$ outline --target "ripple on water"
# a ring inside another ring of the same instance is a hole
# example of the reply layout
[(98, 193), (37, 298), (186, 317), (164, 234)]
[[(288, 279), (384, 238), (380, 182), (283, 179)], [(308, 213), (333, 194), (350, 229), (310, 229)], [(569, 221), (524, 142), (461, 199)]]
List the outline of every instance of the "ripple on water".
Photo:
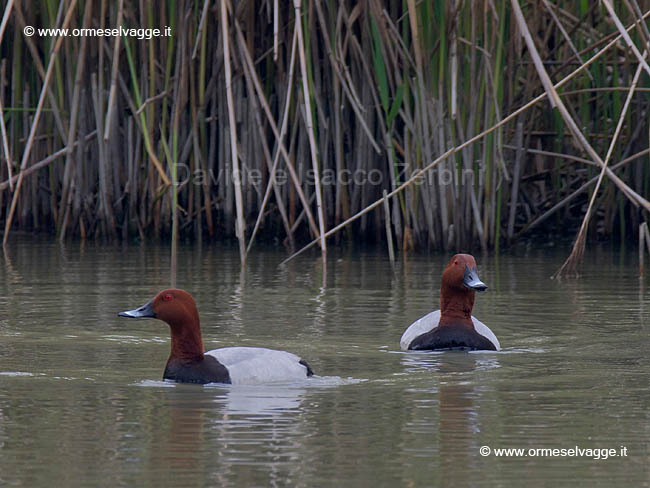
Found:
[[(260, 345), (288, 350), (309, 359), (318, 370), (337, 375), (271, 385), (185, 385), (161, 380), (159, 369), (170, 344), (166, 326), (142, 322), (119, 323), (114, 312), (125, 308), (125, 295), (134, 297), (134, 306), (151, 297), (152, 289), (167, 283), (168, 246), (138, 246), (44, 246), (25, 241), (10, 248), (13, 272), (5, 258), (0, 269), (0, 387), (0, 485), (49, 486), (54, 478), (84, 486), (153, 484), (243, 486), (293, 485), (316, 486), (426, 486), (431, 484), (515, 487), (572, 484), (647, 486), (648, 355), (650, 286), (639, 281), (636, 263), (586, 257), (583, 279), (559, 282), (547, 279), (569, 254), (522, 250), (507, 256), (481, 258), (482, 274), (490, 289), (476, 301), (476, 315), (493, 329), (505, 348), (501, 352), (399, 352), (399, 340), (406, 326), (434, 307), (447, 255), (413, 255), (399, 263), (396, 274), (383, 257), (352, 254), (337, 262), (337, 249), (328, 261), (327, 286), (321, 288), (321, 262), (314, 256), (278, 270), (284, 250), (255, 252), (242, 275), (238, 250), (212, 246), (179, 246), (179, 280), (194, 290), (205, 325), (205, 346), (216, 347), (233, 344)], [(629, 448), (629, 457), (601, 461), (576, 458), (499, 458), (478, 456), (480, 447), (560, 448), (570, 447)], [(99, 461), (88, 470), (88, 459)]]
[(144, 338), (141, 337), (128, 335), (110, 334), (111, 335), (105, 335), (100, 338), (103, 340), (120, 343), (127, 344), (135, 344), (158, 343), (165, 343), (169, 341), (164, 338), (160, 337)]
[(135, 386), (146, 387), (161, 387), (172, 388), (176, 386), (175, 382), (164, 380), (143, 380), (136, 383), (135, 382)]
[(59, 375), (52, 376), (45, 373), (37, 373), (22, 371), (0, 371), (0, 376), (13, 377), (40, 378), (45, 378), (53, 380), (76, 381), (87, 381), (96, 382), (97, 380), (91, 377), (84, 377), (62, 376), (57, 376)]
[[(321, 388), (334, 387), (358, 384), (368, 381), (367, 379), (354, 378), (350, 377), (344, 378), (337, 376), (315, 376), (302, 380), (298, 380), (283, 382), (277, 382), (255, 385), (230, 385), (218, 383), (210, 383), (202, 386), (209, 388), (253, 388), (251, 389), (272, 388), (294, 387)], [(143, 380), (135, 383), (135, 386), (146, 387), (182, 387), (188, 385), (184, 383), (180, 383), (169, 380)]]
[[(367, 380), (352, 378), (343, 378), (335, 376), (316, 376), (303, 380), (288, 382), (277, 382), (254, 385), (231, 385), (223, 384), (191, 385), (165, 380), (144, 380), (133, 385), (148, 388), (177, 388), (183, 403), (191, 406), (204, 405), (206, 401), (220, 408), (230, 415), (245, 415), (241, 420), (270, 416), (274, 417), (290, 412), (296, 412), (301, 409), (304, 400), (312, 393), (329, 389), (334, 392), (336, 387), (358, 384)], [(230, 419), (231, 424), (237, 420)], [(180, 401), (176, 397), (175, 402)]]

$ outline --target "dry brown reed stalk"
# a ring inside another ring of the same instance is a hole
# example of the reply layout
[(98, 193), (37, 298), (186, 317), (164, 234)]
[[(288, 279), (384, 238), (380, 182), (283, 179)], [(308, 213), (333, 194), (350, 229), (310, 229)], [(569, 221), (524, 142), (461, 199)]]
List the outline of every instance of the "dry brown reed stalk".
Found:
[(274, 120), (267, 100), (262, 89), (261, 84), (255, 71), (253, 63), (249, 53), (243, 36), (236, 20), (235, 26), (240, 44), (244, 47), (240, 50), (244, 53), (244, 60), (248, 65), (249, 73), (251, 73), (252, 80), (259, 100), (275, 137), (278, 148), (285, 162), (296, 191), (300, 199), (314, 235), (319, 235), (318, 229), (310, 209), (310, 205), (302, 189), (300, 180), (285, 146), (280, 133)]
[[(381, 149), (367, 123), (363, 115), (364, 110), (352, 83), (349, 77), (349, 73), (345, 68), (340, 66), (339, 56), (334, 53), (331, 48), (331, 40), (330, 40), (320, 1), (315, 1), (317, 16), (322, 29), (324, 40), (324, 47), (328, 56), (333, 71), (340, 83), (344, 93), (354, 112), (360, 125), (376, 153), (381, 154)], [(343, 10), (339, 10), (340, 14), (343, 15)]]
[[(516, 238), (534, 228), (546, 220), (555, 213), (566, 206), (574, 199), (580, 195), (590, 187), (594, 183), (598, 180), (598, 176), (595, 176), (583, 184), (575, 190), (531, 221), (516, 234), (515, 237)], [(650, 148), (639, 152), (630, 157), (622, 160), (611, 168), (613, 171), (646, 155), (650, 155)], [(581, 161), (587, 163), (594, 164), (589, 161)]]
[[(584, 61), (581, 59), (581, 55), (577, 49), (570, 36), (564, 27), (561, 21), (556, 14), (554, 9), (551, 5), (548, 0), (542, 0), (542, 2), (560, 31), (565, 40), (570, 47), (576, 59), (577, 59), (581, 65)], [(586, 72), (592, 82), (595, 82), (594, 78), (588, 69)]]
[(294, 5), (296, 17), (297, 49), (299, 54), (303, 91), (303, 102), (306, 125), (307, 136), (308, 135), (312, 166), (314, 173), (314, 184), (316, 199), (317, 211), (319, 219), (319, 224), (320, 244), (323, 261), (326, 259), (326, 242), (324, 237), (325, 231), (325, 220), (323, 212), (323, 204), (321, 192), (320, 174), (312, 116), (307, 70), (305, 55), (305, 48), (303, 38), (301, 16), (301, 0), (294, 0)]
[[(105, 141), (108, 141), (110, 133), (111, 123), (111, 118), (114, 110), (117, 85), (117, 77), (119, 65), (119, 55), (120, 39), (118, 35), (114, 41), (113, 55), (111, 73), (111, 78), (106, 117), (104, 123), (105, 131), (103, 136)], [(124, 0), (119, 0), (118, 5), (118, 9), (116, 25), (121, 26), (123, 14)]]
[[(46, 71), (40, 58), (39, 50), (32, 37), (26, 37), (25, 42), (29, 50), (32, 57), (31, 59), (38, 74), (45, 84)], [(50, 108), (54, 117), (57, 129), (62, 138), (66, 133), (55, 96), (48, 88), (46, 95), (50, 104)], [(16, 4), (14, 9), (20, 30), (26, 27), (26, 23), (19, 3)]]
[[(548, 96), (548, 91), (541, 94), (504, 118), (493, 126), (487, 129), (454, 148), (448, 150), (426, 166), (414, 172), (411, 177), (388, 194), (386, 198), (390, 198), (407, 188), (424, 175), (428, 171), (453, 154), (462, 150), (496, 130), (518, 116), (523, 112)], [(606, 51), (616, 44), (621, 37), (620, 34), (612, 40), (600, 51), (575, 70), (554, 85), (549, 85), (552, 89), (551, 93), (557, 93), (556, 90), (587, 68), (598, 59), (605, 54)], [(324, 236), (329, 237), (375, 208), (383, 202), (382, 198), (369, 205), (330, 230)], [(319, 241), (315, 239), (298, 251), (294, 253), (284, 260), (280, 265), (284, 265), (289, 261), (306, 251)], [(643, 16), (645, 18), (650, 15), (650, 10)], [(630, 30), (635, 26), (633, 25), (627, 28)]]
[(393, 240), (391, 226), (390, 207), (388, 201), (387, 195), (387, 191), (385, 189), (383, 192), (384, 199), (383, 197), (385, 220), (385, 226), (386, 236), (388, 247), (389, 260), (392, 265), (395, 260), (393, 245)]
[(630, 88), (629, 92), (622, 110), (620, 114), (618, 123), (613, 136), (594, 190), (577, 236), (571, 253), (567, 259), (560, 268), (554, 275), (554, 278), (559, 278), (563, 276), (577, 275), (577, 268), (582, 261), (584, 253), (586, 241), (586, 234), (588, 226), (592, 213), (593, 206), (615, 146), (624, 123), (626, 114), (633, 96), (641, 74), (643, 66), (639, 64)]
[[(572, 116), (559, 96), (548, 75), (528, 29), (526, 22), (517, 0), (511, 0), (512, 6), (518, 26), (525, 40), (539, 76), (548, 94), (548, 98), (552, 102), (552, 106), (558, 109), (564, 121), (577, 141), (589, 155), (602, 168), (602, 176), (607, 173), (610, 178), (633, 203), (644, 206), (650, 212), (650, 203), (635, 192), (607, 168), (607, 161), (602, 160), (585, 137)], [(586, 223), (588, 223), (590, 211), (593, 204), (593, 197), (583, 222), (571, 254), (566, 261), (553, 277), (557, 278), (563, 275), (568, 276), (577, 275), (577, 267), (582, 260), (584, 252)], [(623, 37), (629, 37), (621, 25), (620, 29)], [(600, 176), (597, 188), (602, 180)], [(647, 65), (644, 60), (640, 65)], [(621, 118), (619, 125), (623, 122)]]
[(516, 139), (516, 152), (512, 186), (510, 207), (508, 220), (507, 235), (508, 240), (511, 241), (514, 234), (514, 225), (516, 214), (518, 197), (519, 185), (521, 173), (522, 159), (524, 150), (523, 143), (523, 124), (520, 120), (517, 124), (515, 141)]
[(242, 188), (241, 190), (242, 179), (242, 175), (240, 171), (238, 155), (236, 121), (234, 111), (234, 104), (232, 90), (232, 81), (230, 57), (228, 18), (226, 3), (225, 0), (221, 2), (220, 14), (222, 31), (222, 40), (224, 59), (226, 90), (226, 94), (228, 105), (229, 131), (230, 135), (231, 163), (233, 167), (233, 180), (235, 191), (236, 211), (237, 215), (236, 224), (237, 231), (236, 233), (239, 243), (240, 258), (242, 266), (245, 264), (246, 258), (245, 229), (243, 211)]
[[(69, 191), (74, 177), (73, 152), (75, 139), (77, 136), (77, 127), (81, 97), (82, 79), (84, 71), (86, 58), (86, 51), (88, 44), (88, 40), (85, 36), (81, 38), (81, 44), (79, 52), (79, 62), (76, 68), (70, 113), (71, 118), (69, 124), (67, 142), (67, 148), (62, 185), (60, 204), (58, 215), (62, 217), (57, 224), (59, 231), (59, 236), (61, 241), (65, 240), (67, 225), (67, 221), (72, 201), (72, 195)], [(91, 2), (88, 2), (85, 7), (82, 27), (88, 27), (90, 20), (90, 15), (92, 11)]]
[[(51, 154), (42, 160), (28, 167), (23, 171), (25, 177), (47, 166), (53, 162), (66, 155), (69, 150), (69, 147), (65, 147)], [(4, 190), (11, 187), (11, 185), (17, 182), (19, 175), (14, 175), (10, 178), (0, 183), (0, 190)], [(77, 146), (81, 144), (92, 140), (97, 135), (97, 131), (93, 129), (93, 131), (80, 140), (74, 141), (74, 146)]]
[[(7, 243), (11, 226), (24, 176), (24, 171), (30, 156), (39, 121), (44, 105), (45, 98), (49, 85), (55, 62), (64, 37), (59, 35), (56, 40), (50, 56), (50, 60), (47, 71), (44, 78), (43, 86), (35, 114), (23, 154), (20, 167), (20, 171), (7, 218), (3, 237), (3, 246)], [(74, 8), (76, 4), (76, 0), (71, 1), (63, 22), (62, 28), (66, 28), (74, 12)]]
[(0, 96), (0, 128), (2, 140), (2, 145), (6, 161), (9, 183), (11, 191), (14, 191), (12, 180), (12, 170), (13, 162), (9, 145), (6, 128), (4, 120), (4, 113), (3, 104)]
[(602, 2), (605, 6), (612, 20), (616, 26), (626, 43), (637, 58), (639, 62), (648, 74), (650, 76), (650, 67), (644, 57), (638, 49), (635, 44), (632, 40), (624, 26), (617, 15), (610, 1), (611, 0), (602, 0)]
[(2, 19), (0, 22), (0, 44), (3, 38), (6, 27), (9, 20), (14, 2), (14, 0), (9, 0), (5, 6), (5, 7)]
[[(138, 112), (138, 108), (145, 105), (142, 101), (133, 59), (130, 50), (129, 42), (124, 39), (129, 66), (131, 72), (134, 100), (132, 100), (130, 93), (119, 76), (120, 82), (124, 96), (133, 113), (138, 115), (137, 120), (144, 139), (145, 148), (150, 159), (163, 182), (163, 184), (169, 186), (171, 183), (156, 153), (155, 153), (151, 139), (149, 124), (153, 122), (151, 117), (147, 118), (145, 111)], [(153, 186), (153, 180), (149, 183)]]
[[(10, 184), (11, 191), (15, 190), (11, 182), (12, 178), (12, 167), (13, 163), (4, 120), (4, 111), (3, 107), (2, 96), (0, 96), (0, 129), (2, 137), (2, 143), (6, 161)], [(6, 5), (0, 26), (0, 43), (1, 45), (6, 26), (10, 16), (13, 4), (13, 0), (9, 0)]]
[(201, 15), (197, 29), (197, 34), (191, 58), (194, 59), (197, 57), (197, 52), (199, 48), (200, 42), (205, 39), (204, 28), (206, 24), (206, 20), (209, 4), (209, 0), (204, 0), (203, 9), (202, 7)]
[[(645, 246), (647, 227), (647, 222), (642, 222), (639, 227), (639, 244), (638, 248), (639, 258), (639, 276), (643, 277), (645, 270)], [(648, 245), (650, 251), (650, 242)]]
[[(208, 2), (172, 1), (155, 8), (151, 2), (95, 2), (88, 21), (79, 2), (69, 27), (115, 27), (121, 13), (124, 28), (172, 27), (172, 36), (147, 39), (68, 38), (63, 44), (52, 73), (34, 142), (12, 228), (58, 230), (59, 238), (110, 235), (111, 223), (103, 208), (112, 208), (119, 237), (168, 238), (177, 209), (179, 235), (201, 239), (229, 238), (237, 233), (235, 185), (230, 176), (232, 162), (227, 85), (234, 108), (243, 215), (252, 230), (247, 253), (255, 239), (285, 237), (298, 243), (310, 237), (323, 243), (324, 230), (348, 222), (346, 239), (385, 240), (386, 211), (362, 212), (418, 174), (422, 182), (407, 184), (390, 203), (392, 232), (400, 248), (493, 248), (516, 240), (556, 204), (572, 197), (564, 207), (567, 219), (583, 218), (580, 205), (589, 203), (583, 191), (597, 179), (598, 161), (585, 160), (561, 118), (537, 103), (544, 95), (525, 107), (543, 86), (515, 26), (510, 3), (502, 0), (484, 5), (476, 2), (302, 2), (299, 11), (285, 2), (240, 2), (229, 14), (231, 82), (226, 85), (220, 7)], [(625, 97), (620, 92), (633, 76), (635, 54), (604, 7), (592, 2), (521, 3), (543, 63), (553, 80), (580, 66), (559, 96), (596, 153), (604, 153)], [(70, 2), (22, 0), (5, 7), (4, 34), (0, 43), (0, 88), (7, 147), (12, 155), (23, 154), (55, 39), (22, 35), (23, 26), (60, 27)], [(647, 100), (634, 97), (617, 148), (606, 167), (638, 195), (650, 194), (648, 171), (638, 159), (623, 168), (617, 162), (643, 148), (639, 129), (647, 128)], [(644, 213), (611, 189), (599, 203), (606, 211), (592, 216), (607, 237), (637, 231)], [(642, 21), (648, 2), (626, 1), (612, 4), (621, 23), (631, 24), (628, 38), (644, 46), (650, 37)], [(298, 23), (302, 28), (305, 75), (293, 78), (293, 43)], [(64, 146), (70, 150), (63, 160), (32, 171), (31, 161), (43, 160)], [(0, 181), (14, 182), (21, 166), (0, 160)], [(519, 106), (534, 109), (523, 119), (523, 135), (508, 116)], [(101, 114), (102, 142), (83, 143), (86, 135), (98, 127), (94, 109)], [(177, 205), (168, 185), (174, 164), (178, 170)], [(0, 195), (0, 215), (9, 214), (10, 191)], [(381, 175), (376, 185), (354, 180), (370, 173)], [(90, 73), (97, 73), (97, 96), (90, 94)], [(521, 135), (524, 142), (519, 154), (509, 149)], [(425, 170), (440, 154), (448, 159)], [(474, 137), (499, 124), (497, 129), (479, 138)], [(317, 187), (321, 190), (321, 213), (318, 208)]]
[[(247, 252), (248, 253), (251, 248), (258, 230), (263, 218), (265, 209), (270, 196), (271, 189), (273, 189), (275, 196), (286, 230), (292, 253), (294, 250), (294, 239), (292, 230), (287, 217), (284, 203), (281, 197), (280, 191), (276, 182), (276, 172), (279, 161), (280, 151), (276, 150), (272, 163), (269, 169), (269, 180), (267, 186), (249, 242)], [(282, 145), (287, 128), (288, 122), (294, 72), (297, 43), (297, 30), (294, 29), (289, 66), (289, 72), (286, 92), (279, 136), (279, 141)], [(248, 80), (252, 83), (253, 74), (246, 68), (246, 75)], [(258, 126), (262, 131), (261, 121), (259, 121)], [(248, 69), (248, 63), (244, 66)]]
[[(103, 237), (109, 236), (112, 238), (116, 237), (116, 225), (109, 191), (108, 174), (108, 165), (106, 149), (106, 145), (102, 137), (98, 137), (98, 152), (99, 198), (100, 202), (99, 209), (99, 214)], [(103, 123), (101, 101), (98, 85), (97, 77), (94, 72), (91, 76), (91, 84), (95, 121), (99, 135), (103, 133)]]
[(647, 221), (643, 223), (643, 235), (645, 236), (645, 240), (646, 250), (650, 255), (650, 230), (648, 230), (648, 223)]

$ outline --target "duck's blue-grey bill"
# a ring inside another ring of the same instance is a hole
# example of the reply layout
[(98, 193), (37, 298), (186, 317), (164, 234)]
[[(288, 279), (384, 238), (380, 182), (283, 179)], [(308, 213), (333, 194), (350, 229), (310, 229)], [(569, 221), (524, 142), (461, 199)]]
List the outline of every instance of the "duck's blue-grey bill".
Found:
[(482, 292), (487, 289), (487, 285), (479, 279), (478, 274), (476, 267), (471, 269), (470, 269), (468, 265), (465, 265), (465, 269), (463, 282), (465, 286), (476, 291)]
[(154, 319), (156, 315), (153, 309), (153, 299), (144, 305), (136, 309), (132, 310), (123, 311), (118, 313), (118, 316), (133, 318), (153, 317)]

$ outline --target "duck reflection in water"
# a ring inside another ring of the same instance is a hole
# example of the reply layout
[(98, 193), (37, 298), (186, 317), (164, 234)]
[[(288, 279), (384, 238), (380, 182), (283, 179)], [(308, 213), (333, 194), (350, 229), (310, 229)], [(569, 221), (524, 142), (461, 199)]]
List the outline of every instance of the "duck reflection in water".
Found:
[(480, 414), (480, 405), (485, 399), (485, 391), (475, 377), (485, 371), (500, 368), (499, 358), (492, 354), (453, 351), (437, 352), (432, 351), (404, 354), (401, 362), (409, 375), (427, 374), (435, 384), (427, 388), (417, 390), (417, 394), (422, 396), (421, 402), (429, 406), (438, 400), (438, 412), (432, 411), (426, 418), (437, 432), (437, 441), (440, 480), (440, 486), (464, 485), (471, 486), (476, 473), (458, 466), (473, 466), (480, 446), (484, 444), (481, 440), (482, 427), (485, 421)]
[[(269, 386), (249, 385), (197, 387), (193, 385), (178, 384), (171, 388), (162, 388), (158, 391), (163, 397), (160, 409), (152, 418), (152, 425), (145, 427), (152, 432), (150, 452), (154, 453), (150, 461), (163, 480), (173, 480), (177, 486), (200, 486), (205, 483), (206, 474), (215, 479), (215, 486), (231, 485), (234, 477), (241, 476), (244, 471), (232, 468), (244, 459), (251, 463), (274, 469), (278, 459), (290, 458), (303, 449), (302, 440), (307, 437), (304, 424), (296, 414), (300, 409), (306, 392), (305, 388), (277, 385)], [(256, 482), (252, 479), (240, 479), (242, 487)], [(288, 473), (278, 472), (278, 479), (286, 478)], [(283, 469), (289, 469), (289, 463), (281, 463)]]

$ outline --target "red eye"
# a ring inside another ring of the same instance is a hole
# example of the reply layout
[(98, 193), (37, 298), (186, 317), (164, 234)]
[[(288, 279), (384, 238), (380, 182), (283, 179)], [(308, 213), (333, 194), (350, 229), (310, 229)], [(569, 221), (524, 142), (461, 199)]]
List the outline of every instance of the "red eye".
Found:
[(454, 265), (458, 265), (458, 260), (455, 260)]
[(163, 301), (168, 301), (172, 300), (173, 296), (170, 294), (166, 294), (162, 297), (163, 299)]

